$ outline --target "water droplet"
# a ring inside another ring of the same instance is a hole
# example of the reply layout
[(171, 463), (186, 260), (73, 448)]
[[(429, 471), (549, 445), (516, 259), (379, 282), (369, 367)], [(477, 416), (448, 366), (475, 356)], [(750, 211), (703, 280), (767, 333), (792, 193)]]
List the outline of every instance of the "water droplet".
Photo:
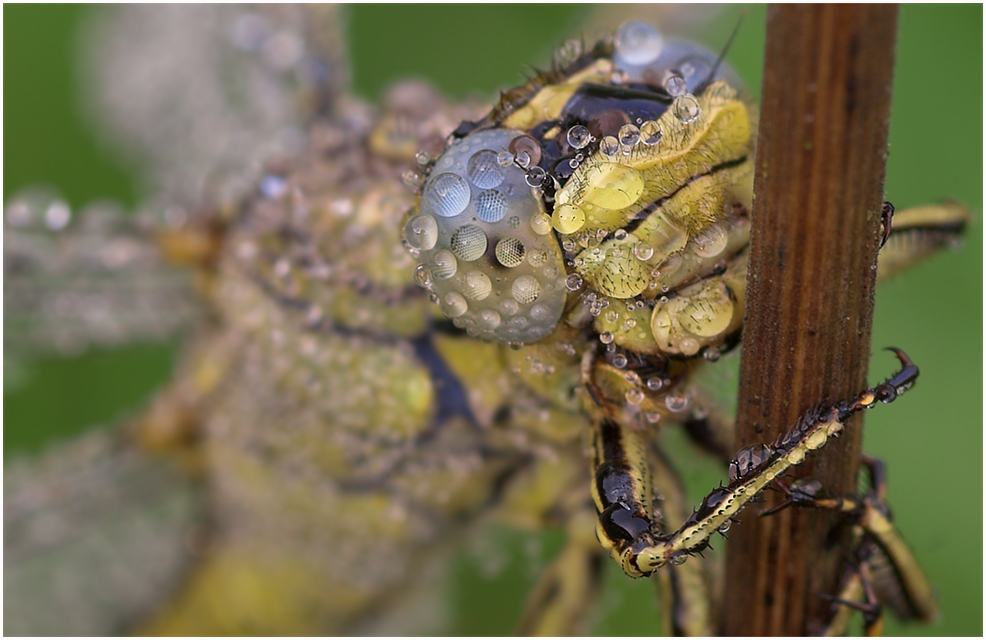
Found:
[(663, 379), (659, 377), (653, 377), (646, 380), (646, 385), (650, 390), (655, 391), (659, 390), (663, 387), (664, 383)]
[(509, 166), (513, 164), (514, 160), (513, 154), (507, 151), (501, 151), (497, 156), (497, 162), (501, 167), (505, 167)]
[(466, 174), (470, 181), (477, 187), (481, 189), (491, 189), (500, 185), (504, 180), (506, 173), (504, 167), (500, 166), (497, 160), (497, 154), (491, 150), (485, 149), (476, 153), (468, 160)]
[(497, 244), (495, 250), (495, 254), (499, 262), (504, 266), (510, 268), (516, 267), (524, 261), (525, 255), (525, 248), (522, 242), (515, 238), (503, 238)]
[(665, 78), (663, 84), (664, 88), (672, 97), (676, 97), (684, 95), (688, 89), (687, 83), (684, 77), (677, 73), (673, 72), (669, 72)]
[(461, 176), (451, 173), (443, 173), (429, 181), (425, 188), (425, 192), (422, 199), (422, 207), (442, 217), (453, 217), (461, 213), (468, 206), (470, 197), (470, 189), (467, 183)]
[(697, 255), (706, 258), (711, 258), (720, 255), (725, 249), (728, 242), (728, 238), (724, 229), (719, 226), (712, 226), (694, 239), (695, 246), (694, 250)]
[(700, 106), (697, 99), (692, 94), (685, 94), (675, 98), (672, 107), (672, 111), (675, 117), (684, 124), (691, 124), (697, 120), (701, 112)]
[(615, 136), (604, 136), (600, 142), (600, 150), (603, 155), (611, 157), (616, 156), (619, 151), (619, 142)]
[(435, 246), (438, 236), (438, 228), (436, 220), (433, 217), (425, 215), (419, 215), (412, 218), (405, 227), (404, 234), (405, 241), (414, 249), (425, 251), (431, 250)]
[[(608, 332), (604, 332), (599, 335), (600, 342), (607, 345), (610, 344), (614, 341), (614, 337), (612, 333)], [(598, 316), (601, 311), (600, 309), (595, 315)]]
[(547, 306), (540, 304), (532, 306), (530, 313), (531, 318), (536, 322), (541, 323), (547, 321), (550, 315), (550, 311)]
[(508, 151), (514, 154), (516, 162), (523, 168), (532, 167), (540, 163), (541, 155), (541, 148), (539, 143), (533, 137), (526, 135), (516, 137), (509, 142)]
[(418, 164), (423, 166), (428, 164), (431, 160), (430, 155), (423, 151), (418, 151), (415, 155), (415, 159)]
[(467, 262), (475, 260), (479, 258), (486, 252), (488, 241), (485, 232), (477, 226), (472, 224), (468, 224), (461, 227), (454, 232), (451, 239), (450, 244), (452, 252), (460, 259)]
[(654, 252), (653, 247), (645, 242), (641, 241), (634, 245), (633, 251), (636, 258), (641, 261), (647, 261), (653, 256)]
[(443, 299), (442, 310), (445, 315), (451, 318), (457, 318), (465, 313), (468, 309), (468, 305), (464, 297), (458, 293), (453, 291), (447, 293)]
[(475, 208), (477, 216), (483, 221), (492, 223), (500, 221), (505, 215), (508, 209), (507, 197), (499, 191), (491, 189), (482, 192), (476, 196), (475, 203)]
[(665, 397), (665, 404), (668, 409), (669, 410), (675, 413), (681, 412), (687, 409), (688, 404), (688, 400), (686, 396), (675, 394), (670, 394)]
[(686, 562), (688, 556), (684, 553), (679, 553), (672, 556), (670, 560), (671, 563), (676, 566), (680, 566)]
[(504, 300), (500, 303), (499, 307), (502, 313), (507, 316), (512, 316), (516, 314), (519, 310), (519, 304), (514, 300), (509, 298)]
[(479, 314), (479, 322), (488, 329), (494, 329), (500, 325), (501, 321), (500, 315), (496, 311), (489, 309), (484, 309)]
[(614, 43), (615, 50), (620, 59), (631, 65), (643, 65), (656, 60), (662, 49), (663, 39), (655, 27), (647, 23), (639, 21), (632, 21), (624, 24), (617, 31)]
[(416, 285), (426, 289), (430, 287), (432, 280), (431, 274), (427, 267), (419, 264), (414, 271), (414, 280)]
[(548, 254), (545, 250), (541, 249), (536, 249), (531, 251), (528, 255), (527, 259), (529, 263), (533, 266), (539, 266), (545, 263), (548, 258)]
[(533, 302), (539, 297), (541, 288), (538, 280), (532, 276), (526, 275), (517, 278), (514, 282), (511, 288), (511, 292), (514, 299), (521, 304), (528, 304)]
[(622, 229), (617, 229), (614, 233), (614, 238), (619, 241), (621, 241), (627, 238), (628, 234), (627, 230), (620, 228)]
[(627, 357), (623, 354), (616, 354), (613, 358), (612, 362), (616, 368), (621, 369), (626, 366), (628, 361)]
[(583, 46), (581, 41), (577, 39), (569, 39), (557, 48), (554, 53), (554, 57), (555, 68), (559, 69), (563, 69), (576, 62), (583, 52)]
[(575, 291), (579, 290), (582, 286), (583, 282), (582, 277), (578, 274), (572, 274), (568, 275), (565, 281), (565, 286), (568, 291)]
[(717, 529), (719, 533), (725, 533), (729, 531), (731, 526), (731, 520), (727, 520), (720, 525)]
[(632, 405), (640, 405), (644, 398), (644, 395), (642, 391), (638, 389), (630, 389), (625, 392), (625, 397), (627, 402)]
[(492, 291), (492, 284), (490, 278), (484, 273), (480, 271), (471, 271), (466, 274), (463, 292), (469, 300), (480, 301), (486, 299)]
[(546, 179), (546, 172), (540, 167), (535, 166), (526, 174), (526, 182), (529, 186), (537, 188), (542, 186)]
[(703, 353), (703, 357), (710, 362), (714, 362), (720, 360), (721, 354), (719, 348), (712, 346), (708, 346)]
[(652, 146), (660, 142), (663, 137), (663, 127), (656, 121), (651, 120), (643, 123), (640, 128), (641, 136), (645, 145)]
[(420, 174), (412, 170), (407, 170), (402, 175), (402, 182), (413, 189), (417, 189), (422, 185), (423, 176)]
[(591, 137), (589, 129), (582, 125), (575, 125), (568, 130), (567, 135), (567, 140), (570, 146), (576, 149), (583, 149), (589, 144)]
[(457, 261), (453, 254), (447, 250), (441, 250), (435, 254), (433, 259), (434, 263), (432, 270), (433, 275), (440, 279), (448, 279), (455, 275), (457, 268)]
[(649, 424), (654, 424), (658, 423), (661, 419), (661, 414), (658, 412), (648, 412), (645, 414), (645, 418)]
[(566, 204), (556, 207), (552, 216), (552, 225), (559, 233), (566, 234), (571, 234), (576, 232), (584, 226), (585, 222), (585, 214), (582, 209), (573, 205)]
[(625, 147), (631, 147), (637, 144), (640, 139), (640, 131), (634, 124), (627, 124), (620, 128), (618, 135), (619, 143)]
[(543, 211), (532, 216), (530, 223), (532, 230), (539, 235), (544, 235), (550, 232), (551, 228), (551, 218)]

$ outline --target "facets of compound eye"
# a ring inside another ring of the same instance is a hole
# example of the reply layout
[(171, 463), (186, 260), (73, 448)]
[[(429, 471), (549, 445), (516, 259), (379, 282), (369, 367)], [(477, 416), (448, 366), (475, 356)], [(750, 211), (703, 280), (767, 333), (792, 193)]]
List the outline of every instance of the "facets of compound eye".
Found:
[(541, 212), (532, 216), (530, 223), (532, 230), (539, 235), (544, 235), (550, 232), (551, 228), (551, 218), (545, 213)]
[(660, 142), (663, 137), (663, 127), (656, 121), (651, 120), (643, 123), (640, 128), (641, 138), (645, 145), (652, 146)]
[(415, 249), (425, 251), (431, 250), (436, 244), (438, 237), (438, 227), (434, 218), (426, 215), (419, 215), (412, 218), (405, 227), (404, 233), (404, 237), (409, 246)]
[(487, 298), (492, 290), (492, 284), (490, 278), (484, 273), (480, 271), (471, 271), (466, 274), (463, 292), (468, 299), (476, 301), (481, 301)]
[(423, 288), (429, 288), (432, 282), (432, 278), (431, 273), (425, 265), (419, 265), (415, 268), (413, 277), (416, 285)]
[(686, 93), (688, 89), (687, 83), (684, 77), (675, 72), (669, 72), (666, 76), (663, 82), (663, 85), (668, 94), (675, 98)]
[(576, 149), (582, 149), (589, 144), (591, 137), (589, 129), (582, 125), (575, 125), (570, 128), (567, 133), (567, 140), (570, 146)]
[(453, 233), (450, 244), (452, 252), (460, 259), (467, 262), (475, 260), (479, 258), (486, 252), (488, 241), (485, 232), (477, 226), (472, 224), (468, 224), (459, 228)]
[(474, 203), (477, 216), (483, 221), (492, 223), (500, 221), (506, 214), (508, 207), (506, 196), (496, 190), (491, 189), (481, 192), (477, 196)]
[(465, 314), (468, 309), (468, 305), (464, 297), (458, 293), (453, 291), (447, 293), (442, 300), (441, 308), (444, 314), (451, 318), (457, 318)]
[(623, 24), (617, 31), (614, 44), (616, 55), (624, 62), (634, 65), (642, 65), (651, 62), (657, 58), (661, 51), (663, 40), (660, 34), (652, 25), (638, 21), (633, 21)]
[(640, 131), (634, 124), (626, 124), (618, 131), (618, 137), (620, 144), (626, 147), (631, 147), (637, 144), (640, 139)]
[(552, 216), (552, 225), (558, 233), (567, 234), (571, 234), (576, 232), (584, 226), (585, 222), (585, 214), (583, 210), (577, 206), (565, 204), (567, 205), (556, 206)]
[(500, 314), (493, 310), (489, 309), (484, 309), (479, 314), (479, 321), (481, 325), (488, 329), (495, 329), (500, 325), (501, 321)]
[(474, 154), (468, 161), (466, 174), (472, 184), (481, 189), (490, 189), (496, 187), (502, 183), (505, 177), (505, 169), (497, 161), (497, 154), (491, 150), (485, 149)]
[[(524, 135), (517, 137), (510, 141), (508, 147), (508, 151), (513, 154), (523, 168), (531, 167), (539, 164), (541, 157), (541, 148), (539, 143), (531, 136)], [(521, 162), (520, 153), (526, 153), (526, 162)]]
[(701, 112), (700, 106), (697, 99), (692, 94), (684, 94), (676, 98), (672, 104), (672, 111), (675, 117), (684, 124), (691, 124), (697, 120)]
[(539, 281), (532, 276), (526, 275), (517, 278), (510, 289), (513, 297), (518, 303), (525, 304), (529, 304), (535, 301), (539, 297), (541, 289)]
[(578, 274), (571, 274), (567, 276), (565, 282), (565, 286), (568, 291), (575, 291), (579, 290), (582, 286), (583, 282), (582, 277)]
[(432, 268), (432, 272), (435, 277), (441, 279), (448, 279), (455, 275), (457, 268), (457, 262), (455, 257), (449, 250), (441, 250), (436, 253), (433, 258), (434, 263)]
[(516, 267), (524, 261), (525, 255), (525, 249), (523, 243), (515, 238), (503, 238), (497, 244), (495, 250), (495, 254), (499, 262), (504, 266), (510, 268)]
[(619, 151), (619, 142), (615, 136), (604, 136), (600, 142), (600, 151), (603, 155), (611, 157), (616, 155)]
[(470, 197), (470, 190), (468, 184), (461, 176), (451, 173), (443, 173), (429, 181), (425, 188), (425, 193), (422, 199), (423, 207), (441, 217), (453, 217), (461, 213), (468, 205)]
[(619, 164), (608, 163), (594, 167), (587, 176), (590, 189), (587, 190), (586, 200), (599, 207), (609, 210), (619, 210), (629, 207), (639, 199), (643, 192), (645, 183), (641, 174), (636, 169)]
[(544, 183), (546, 179), (546, 172), (540, 167), (535, 166), (528, 172), (525, 179), (528, 185), (535, 188), (541, 187)]

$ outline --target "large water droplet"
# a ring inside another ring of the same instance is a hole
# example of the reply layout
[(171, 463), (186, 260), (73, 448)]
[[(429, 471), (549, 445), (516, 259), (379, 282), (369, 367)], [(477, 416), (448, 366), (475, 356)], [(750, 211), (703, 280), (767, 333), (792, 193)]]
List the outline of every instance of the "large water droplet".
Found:
[(613, 136), (604, 136), (600, 142), (600, 150), (603, 155), (610, 157), (616, 156), (619, 151), (619, 142), (617, 138)]
[(482, 192), (476, 196), (475, 203), (475, 208), (477, 216), (483, 221), (492, 223), (500, 221), (505, 215), (508, 209), (508, 205), (506, 196), (497, 190), (490, 189)]
[(496, 256), (499, 262), (504, 266), (511, 268), (515, 267), (521, 264), (525, 257), (525, 249), (523, 243), (519, 240), (515, 238), (503, 238), (497, 244), (495, 251)]
[(688, 88), (687, 83), (685, 78), (679, 74), (674, 72), (669, 72), (664, 80), (663, 85), (668, 94), (674, 97), (682, 96), (687, 92)]
[(566, 234), (571, 234), (576, 232), (584, 226), (585, 222), (585, 214), (582, 209), (573, 205), (566, 204), (556, 207), (552, 217), (552, 225), (559, 233)]
[(525, 275), (517, 278), (514, 282), (511, 289), (512, 296), (518, 303), (527, 304), (534, 302), (539, 297), (541, 288), (538, 280), (532, 276)]
[(460, 259), (467, 262), (476, 260), (484, 254), (487, 248), (488, 241), (485, 232), (477, 226), (472, 224), (468, 224), (461, 227), (454, 232), (450, 242), (452, 252)]
[(658, 144), (663, 137), (663, 127), (656, 121), (651, 120), (643, 123), (640, 128), (641, 137), (645, 145), (652, 146)]
[(656, 60), (661, 51), (663, 40), (656, 28), (647, 23), (639, 21), (632, 21), (624, 24), (617, 31), (614, 44), (616, 52), (620, 59), (631, 65), (643, 65)]
[(684, 124), (691, 124), (697, 120), (701, 112), (700, 106), (697, 99), (692, 94), (685, 94), (676, 98), (672, 105), (672, 111), (676, 118)]
[(618, 132), (619, 143), (625, 147), (631, 147), (637, 144), (640, 139), (640, 131), (634, 124), (625, 124)]
[(406, 226), (404, 232), (405, 239), (409, 246), (417, 250), (426, 251), (430, 250), (435, 246), (438, 236), (438, 228), (437, 223), (433, 217), (425, 215), (418, 215), (411, 219)]
[(474, 154), (468, 161), (466, 175), (475, 186), (481, 189), (490, 189), (496, 187), (503, 182), (507, 171), (497, 161), (497, 154), (491, 150), (485, 149)]
[(567, 140), (570, 146), (576, 149), (582, 149), (589, 144), (591, 137), (589, 129), (582, 125), (575, 125), (568, 130), (567, 135)]
[(535, 188), (541, 187), (544, 183), (546, 179), (546, 172), (540, 167), (537, 166), (530, 169), (525, 178), (528, 185)]
[(423, 207), (441, 217), (453, 217), (461, 213), (468, 206), (470, 197), (470, 189), (467, 183), (461, 176), (451, 173), (444, 173), (429, 181), (422, 199)]
[(457, 262), (455, 257), (449, 250), (441, 250), (436, 253), (433, 258), (434, 264), (432, 268), (432, 272), (435, 277), (441, 279), (448, 279), (455, 275), (457, 268)]
[(484, 273), (480, 271), (471, 271), (466, 274), (465, 281), (465, 286), (463, 290), (466, 297), (475, 301), (480, 301), (486, 299), (492, 290), (492, 284), (490, 278)]
[(582, 277), (578, 274), (570, 274), (565, 281), (565, 286), (568, 291), (575, 291), (579, 290), (582, 286), (583, 282)]
[(468, 305), (464, 297), (458, 293), (453, 291), (447, 293), (442, 300), (441, 310), (450, 318), (456, 318), (463, 315), (468, 309)]

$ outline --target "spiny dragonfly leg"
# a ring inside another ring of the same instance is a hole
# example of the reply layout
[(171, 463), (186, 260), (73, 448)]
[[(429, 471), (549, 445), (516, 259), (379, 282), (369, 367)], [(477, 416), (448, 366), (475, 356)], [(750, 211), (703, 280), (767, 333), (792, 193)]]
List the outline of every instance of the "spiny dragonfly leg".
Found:
[(643, 430), (620, 423), (607, 415), (597, 421), (592, 439), (593, 496), (599, 516), (597, 534), (601, 542), (630, 577), (646, 576), (669, 563), (678, 564), (707, 548), (712, 535), (728, 528), (734, 516), (790, 467), (801, 463), (810, 452), (818, 449), (843, 430), (845, 420), (856, 412), (874, 406), (878, 400), (888, 404), (911, 386), (917, 378), (918, 369), (902, 351), (893, 349), (902, 367), (900, 371), (875, 387), (866, 390), (851, 399), (809, 411), (798, 424), (772, 445), (756, 445), (742, 449), (731, 463), (729, 483), (712, 491), (678, 530), (667, 534), (659, 532), (652, 519), (650, 470), (646, 460)]

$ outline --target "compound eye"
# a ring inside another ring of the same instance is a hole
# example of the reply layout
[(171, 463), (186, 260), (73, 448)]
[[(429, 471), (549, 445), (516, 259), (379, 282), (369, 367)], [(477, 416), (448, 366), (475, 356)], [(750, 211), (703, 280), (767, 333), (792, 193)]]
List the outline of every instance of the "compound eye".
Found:
[(698, 44), (685, 40), (664, 37), (656, 28), (646, 22), (632, 21), (621, 26), (615, 35), (613, 61), (615, 70), (622, 76), (624, 82), (640, 82), (665, 88), (671, 96), (698, 92), (702, 85), (711, 80), (726, 79), (733, 88), (743, 87), (739, 77), (725, 62), (720, 62), (713, 77), (709, 77), (718, 58), (716, 53)]
[(531, 343), (552, 334), (561, 317), (567, 297), (564, 262), (538, 187), (544, 178), (542, 170), (530, 163), (531, 157), (524, 145), (535, 141), (518, 130), (497, 129), (475, 132), (452, 144), (437, 160), (422, 188), (418, 209), (405, 224), (404, 239), (419, 262), (415, 281), (432, 291), (443, 313), (472, 336), (504, 343)]

